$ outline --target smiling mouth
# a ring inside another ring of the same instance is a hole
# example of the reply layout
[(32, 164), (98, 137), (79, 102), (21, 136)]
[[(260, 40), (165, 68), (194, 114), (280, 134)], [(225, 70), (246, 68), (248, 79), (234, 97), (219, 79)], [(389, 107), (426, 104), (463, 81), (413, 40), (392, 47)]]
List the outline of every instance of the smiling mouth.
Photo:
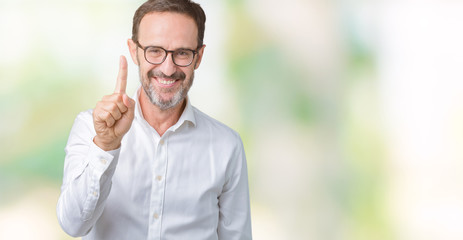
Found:
[(164, 79), (158, 79), (158, 82), (162, 84), (167, 85), (173, 84), (176, 80), (174, 79), (168, 79), (170, 80)]
[(155, 69), (148, 72), (148, 78), (152, 81), (156, 82), (157, 83), (159, 87), (169, 88), (175, 86), (178, 80), (179, 81), (184, 80), (186, 77), (184, 73), (179, 71), (177, 71), (170, 75), (166, 75), (159, 70), (155, 70)]

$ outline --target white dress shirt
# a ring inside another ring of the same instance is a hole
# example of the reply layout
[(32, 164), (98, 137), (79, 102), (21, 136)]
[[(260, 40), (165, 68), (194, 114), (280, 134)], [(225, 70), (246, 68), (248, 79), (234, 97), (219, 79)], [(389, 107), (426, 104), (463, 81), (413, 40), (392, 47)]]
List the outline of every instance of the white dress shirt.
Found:
[(65, 232), (72, 236), (84, 236), (83, 239), (106, 239), (110, 240), (125, 239), (200, 240), (251, 239), (251, 227), (247, 171), (245, 154), (240, 137), (236, 132), (193, 107), (188, 100), (185, 109), (177, 123), (168, 129), (162, 137), (145, 121), (138, 101), (140, 87), (134, 99), (136, 102), (135, 115), (131, 128), (124, 137), (120, 149), (105, 152), (93, 143), (93, 139), (96, 134), (93, 125), (92, 110), (80, 113), (77, 117), (71, 131), (66, 148), (63, 182), (57, 208), (57, 213), (60, 224)]

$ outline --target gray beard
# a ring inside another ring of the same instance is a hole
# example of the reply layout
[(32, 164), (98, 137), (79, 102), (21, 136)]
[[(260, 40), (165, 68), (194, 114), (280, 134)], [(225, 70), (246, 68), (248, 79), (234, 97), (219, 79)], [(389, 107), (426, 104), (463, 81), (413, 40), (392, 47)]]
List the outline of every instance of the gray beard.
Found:
[(143, 81), (141, 76), (140, 75), (140, 79), (142, 82), (142, 86), (151, 103), (157, 106), (162, 110), (166, 110), (175, 107), (185, 99), (192, 84), (194, 79), (194, 71), (191, 77), (189, 85), (188, 85), (184, 87), (182, 86), (178, 92), (169, 100), (162, 100), (159, 94), (158, 94), (150, 81)]

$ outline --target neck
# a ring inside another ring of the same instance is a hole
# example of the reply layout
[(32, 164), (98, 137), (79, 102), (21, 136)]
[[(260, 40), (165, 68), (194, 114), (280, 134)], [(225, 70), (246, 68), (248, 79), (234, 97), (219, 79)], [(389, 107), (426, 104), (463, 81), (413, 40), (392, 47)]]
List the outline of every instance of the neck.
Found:
[(175, 106), (169, 109), (163, 110), (158, 107), (151, 102), (145, 92), (141, 89), (139, 96), (139, 101), (143, 116), (150, 126), (152, 126), (157, 132), (161, 136), (172, 126), (178, 121), (186, 105), (186, 101), (185, 99), (181, 102)]

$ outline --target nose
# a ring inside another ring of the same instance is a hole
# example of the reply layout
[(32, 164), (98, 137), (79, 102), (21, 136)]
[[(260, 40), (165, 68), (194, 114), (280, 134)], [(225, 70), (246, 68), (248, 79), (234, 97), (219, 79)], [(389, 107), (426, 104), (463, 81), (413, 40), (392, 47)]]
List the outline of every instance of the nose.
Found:
[(161, 72), (168, 76), (170, 76), (174, 73), (176, 72), (176, 67), (178, 67), (174, 64), (172, 56), (172, 53), (168, 53), (166, 57), (165, 61), (160, 64), (159, 69)]

